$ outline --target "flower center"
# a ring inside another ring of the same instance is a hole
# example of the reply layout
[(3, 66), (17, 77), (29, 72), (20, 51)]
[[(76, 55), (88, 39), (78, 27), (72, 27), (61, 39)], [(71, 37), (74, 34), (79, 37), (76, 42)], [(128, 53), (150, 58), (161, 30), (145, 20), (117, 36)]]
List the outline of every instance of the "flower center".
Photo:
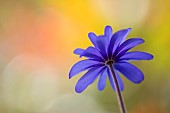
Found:
[(114, 63), (114, 60), (109, 60), (105, 62), (105, 65), (109, 65)]

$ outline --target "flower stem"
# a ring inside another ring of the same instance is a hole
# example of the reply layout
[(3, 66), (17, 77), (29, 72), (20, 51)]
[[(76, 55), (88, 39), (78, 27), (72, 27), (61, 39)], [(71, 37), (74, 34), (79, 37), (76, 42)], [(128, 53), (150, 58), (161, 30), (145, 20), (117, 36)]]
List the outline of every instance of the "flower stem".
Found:
[(112, 64), (113, 63), (108, 63), (109, 69), (110, 69), (114, 79), (114, 83), (116, 87), (115, 86), (116, 90), (117, 96), (119, 102), (121, 113), (126, 113), (125, 105), (122, 97), (120, 89), (117, 78), (116, 77)]

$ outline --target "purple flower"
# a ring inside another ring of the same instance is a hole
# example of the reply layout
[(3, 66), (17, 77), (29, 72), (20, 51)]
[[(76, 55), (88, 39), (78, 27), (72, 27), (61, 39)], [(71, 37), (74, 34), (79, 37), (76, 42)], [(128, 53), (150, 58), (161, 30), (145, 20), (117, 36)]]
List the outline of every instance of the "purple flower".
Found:
[(105, 87), (107, 78), (109, 78), (110, 83), (113, 89), (115, 90), (114, 80), (109, 68), (108, 64), (111, 63), (118, 81), (119, 86), (121, 91), (123, 91), (124, 87), (124, 85), (119, 73), (122, 73), (127, 79), (136, 84), (140, 83), (144, 80), (144, 76), (142, 72), (135, 66), (129, 63), (129, 61), (136, 60), (149, 60), (153, 59), (153, 55), (149, 54), (149, 53), (137, 51), (129, 52), (128, 51), (134, 47), (140, 44), (144, 43), (144, 40), (140, 38), (131, 38), (127, 40), (125, 40), (125, 39), (131, 30), (131, 28), (120, 30), (114, 33), (112, 33), (112, 29), (110, 26), (106, 26), (104, 31), (104, 35), (97, 36), (93, 33), (91, 31), (88, 35), (89, 39), (90, 39), (94, 46), (90, 46), (86, 49), (85, 50), (80, 48), (75, 49), (74, 53), (78, 55), (80, 55), (80, 57), (85, 57), (88, 59), (82, 60), (73, 65), (71, 69), (69, 74), (69, 78), (71, 78), (77, 74), (83, 71), (87, 70), (87, 71), (78, 81), (75, 87), (75, 89), (77, 93), (81, 93), (99, 77), (98, 86), (98, 90), (103, 90)]

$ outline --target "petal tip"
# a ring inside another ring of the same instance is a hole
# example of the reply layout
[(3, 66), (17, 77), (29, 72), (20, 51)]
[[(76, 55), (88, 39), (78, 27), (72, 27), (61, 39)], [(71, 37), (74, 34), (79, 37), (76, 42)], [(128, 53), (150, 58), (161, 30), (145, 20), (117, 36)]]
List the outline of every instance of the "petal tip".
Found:
[(154, 58), (154, 56), (150, 54), (149, 55), (149, 56), (147, 60), (153, 60)]
[(71, 71), (69, 74), (69, 79), (71, 79), (72, 78)]
[(111, 26), (107, 25), (106, 24), (104, 31), (104, 35), (109, 36), (107, 37), (111, 37), (113, 31)]
[(150, 53), (151, 57), (150, 60), (154, 59), (154, 56), (151, 54)]
[(80, 94), (81, 93), (84, 91), (77, 89), (75, 86), (75, 91)]
[(145, 42), (145, 40), (141, 38), (140, 37), (141, 41)]
[(140, 38), (135, 38), (140, 40), (137, 40), (141, 43), (140, 44), (144, 43), (146, 41), (144, 39)]
[(83, 53), (84, 51), (84, 49), (78, 48), (73, 51), (74, 54), (79, 55)]
[(75, 54), (77, 54), (77, 50), (76, 49), (72, 52)]
[(146, 60), (152, 60), (154, 57), (152, 54), (146, 53), (148, 55)]
[(75, 89), (76, 93), (78, 93), (79, 94), (83, 92), (76, 91)]
[(95, 33), (91, 32), (89, 32), (88, 35), (89, 38), (96, 37), (97, 37)]
[(119, 90), (122, 92), (124, 91), (124, 88)]
[(127, 29), (128, 33), (133, 29), (131, 28), (127, 28), (126, 31)]
[(93, 35), (93, 32), (89, 32), (88, 34), (88, 38), (92, 33)]
[(113, 28), (109, 25), (107, 25), (106, 24), (105, 29), (111, 29)]
[(143, 78), (142, 78), (139, 80), (133, 83), (137, 84), (140, 84), (143, 80), (144, 82), (144, 75)]
[(103, 88), (98, 88), (99, 91), (103, 91), (105, 89)]
[(78, 73), (75, 73), (74, 68), (74, 66), (73, 66), (70, 71), (69, 74), (69, 79), (70, 79)]

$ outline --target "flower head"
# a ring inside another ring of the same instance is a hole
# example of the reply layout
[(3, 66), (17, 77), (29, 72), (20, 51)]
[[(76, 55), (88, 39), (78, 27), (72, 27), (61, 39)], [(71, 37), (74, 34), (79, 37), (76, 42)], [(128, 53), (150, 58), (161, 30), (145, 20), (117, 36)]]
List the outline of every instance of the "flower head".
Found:
[(113, 77), (110, 72), (108, 64), (112, 64), (114, 71), (118, 81), (119, 86), (121, 91), (123, 91), (124, 87), (124, 85), (120, 76), (119, 73), (122, 73), (126, 78), (132, 82), (137, 84), (142, 82), (144, 80), (144, 76), (140, 69), (139, 69), (135, 66), (134, 65), (129, 63), (129, 61), (136, 60), (149, 60), (153, 59), (153, 55), (149, 54), (149, 53), (137, 51), (129, 52), (128, 51), (134, 47), (140, 44), (144, 43), (144, 40), (140, 38), (131, 38), (127, 40), (125, 40), (125, 39), (131, 30), (131, 28), (120, 30), (114, 33), (112, 33), (112, 29), (110, 26), (106, 26), (104, 31), (104, 35), (97, 36), (93, 33), (91, 32), (87, 35), (94, 46), (90, 46), (86, 49), (85, 50), (80, 48), (75, 49), (74, 53), (80, 56), (81, 57), (85, 57), (88, 59), (82, 60), (73, 65), (71, 69), (69, 74), (69, 78), (71, 78), (77, 74), (83, 71), (87, 70), (87, 71), (78, 81), (75, 87), (75, 89), (77, 93), (81, 93), (99, 77), (98, 86), (98, 90), (103, 90), (105, 87), (107, 78), (109, 78), (110, 83), (113, 89), (115, 90), (115, 86), (114, 84)]

